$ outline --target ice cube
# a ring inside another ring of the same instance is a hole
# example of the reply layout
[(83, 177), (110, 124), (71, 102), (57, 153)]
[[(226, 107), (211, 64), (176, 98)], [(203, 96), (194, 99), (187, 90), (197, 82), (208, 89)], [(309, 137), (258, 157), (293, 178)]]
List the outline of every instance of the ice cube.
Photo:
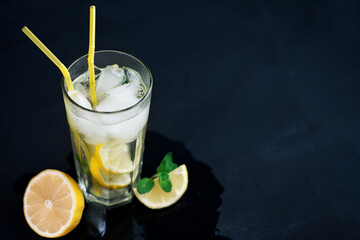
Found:
[(124, 84), (120, 86), (113, 88), (106, 92), (105, 96), (99, 103), (96, 107), (96, 111), (107, 112), (116, 111), (128, 108), (136, 104), (141, 98), (144, 94), (144, 89), (140, 86), (136, 84), (132, 84), (130, 83), (128, 84)]
[(73, 82), (74, 89), (77, 90), (82, 93), (85, 97), (89, 99), (90, 98), (89, 81), (89, 72), (87, 71), (77, 77)]
[(134, 140), (138, 135), (141, 131), (145, 125), (147, 121), (149, 112), (149, 106), (144, 109), (142, 109), (140, 113), (137, 115), (129, 119), (116, 124), (110, 125), (108, 125), (107, 130), (107, 136), (113, 139), (119, 140), (125, 143), (128, 143)]
[(90, 120), (83, 117), (78, 116), (78, 114), (74, 113), (74, 109), (67, 108), (68, 123), (80, 134), (84, 135), (85, 141), (87, 143), (96, 145), (102, 143), (106, 141), (107, 134), (107, 130), (106, 126), (97, 123), (96, 118), (95, 120), (93, 115)]
[(80, 91), (76, 90), (71, 90), (73, 91), (68, 92), (69, 97), (78, 104), (83, 107), (87, 109), (92, 110), (92, 107), (90, 103), (84, 95)]
[(96, 93), (101, 99), (102, 94), (103, 95), (109, 90), (125, 82), (125, 74), (123, 69), (118, 67), (119, 66), (115, 64), (115, 65), (108, 66), (105, 68), (101, 70), (101, 73), (96, 83)]
[(77, 82), (76, 81), (73, 85), (75, 90), (76, 90), (82, 93), (86, 98), (90, 98), (90, 93), (89, 89), (85, 87), (83, 83)]
[(138, 85), (143, 85), (143, 83), (141, 75), (136, 71), (132, 69), (127, 67), (123, 67), (123, 68), (125, 71), (126, 76), (129, 83), (136, 83)]
[(98, 144), (105, 143), (107, 138), (106, 131), (106, 130), (103, 125), (95, 125), (92, 127), (96, 127), (96, 128), (101, 131), (98, 131), (102, 134), (96, 134), (96, 133), (90, 136), (88, 135), (84, 135), (84, 141), (89, 144), (98, 145)]

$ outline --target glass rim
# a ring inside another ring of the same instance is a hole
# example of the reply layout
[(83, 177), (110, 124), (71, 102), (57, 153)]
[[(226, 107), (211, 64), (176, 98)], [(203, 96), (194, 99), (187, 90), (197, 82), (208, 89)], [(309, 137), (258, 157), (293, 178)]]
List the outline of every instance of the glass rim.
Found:
[[(95, 56), (97, 52), (98, 53), (114, 53), (126, 55), (129, 57), (134, 59), (140, 63), (145, 69), (149, 75), (150, 85), (147, 92), (144, 97), (140, 99), (140, 101), (129, 107), (120, 110), (114, 111), (98, 111), (90, 109), (88, 109), (82, 106), (77, 103), (69, 96), (67, 91), (65, 89), (65, 80), (63, 76), (61, 80), (61, 85), (62, 91), (63, 93), (70, 102), (71, 103), (77, 107), (85, 111), (98, 114), (114, 114), (128, 111), (132, 109), (141, 104), (144, 100), (148, 98), (152, 91), (153, 82), (153, 78), (149, 68), (148, 68), (146, 64), (139, 59), (132, 55), (121, 51), (113, 50), (101, 50), (99, 51), (95, 51)], [(69, 69), (74, 65), (81, 59), (88, 56), (88, 54), (86, 54), (78, 58), (73, 62), (70, 65), (67, 69)], [(71, 81), (73, 81), (72, 78)]]

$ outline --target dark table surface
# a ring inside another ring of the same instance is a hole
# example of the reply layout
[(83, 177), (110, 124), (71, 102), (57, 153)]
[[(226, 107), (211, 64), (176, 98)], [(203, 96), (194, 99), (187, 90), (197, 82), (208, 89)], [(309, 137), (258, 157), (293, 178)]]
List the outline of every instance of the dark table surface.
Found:
[(187, 164), (189, 173), (189, 188), (181, 200), (170, 208), (161, 210), (148, 210), (135, 200), (129, 205), (108, 211), (87, 205), (80, 225), (64, 239), (86, 239), (93, 238), (116, 239), (245, 239), (249, 240), (282, 239), (360, 239), (360, 78), (360, 1), (310, 1), (306, 0), (284, 1), (207, 1), (203, 0), (161, 1), (120, 0), (96, 1), (15, 1), (5, 0), (0, 3), (1, 27), (0, 49), (1, 83), (0, 154), (1, 158), (0, 179), (2, 186), (0, 202), (0, 239), (41, 239), (26, 224), (22, 210), (22, 198), (29, 179), (42, 170), (52, 168), (66, 172), (75, 177), (69, 133), (60, 86), (61, 73), (53, 64), (20, 30), (26, 24), (56, 55), (66, 66), (88, 52), (88, 28), (89, 6), (94, 3), (97, 7), (96, 50), (111, 49), (125, 51), (138, 57), (148, 65), (154, 77), (154, 86), (146, 140), (143, 175), (150, 175), (165, 153), (172, 151), (178, 164)]

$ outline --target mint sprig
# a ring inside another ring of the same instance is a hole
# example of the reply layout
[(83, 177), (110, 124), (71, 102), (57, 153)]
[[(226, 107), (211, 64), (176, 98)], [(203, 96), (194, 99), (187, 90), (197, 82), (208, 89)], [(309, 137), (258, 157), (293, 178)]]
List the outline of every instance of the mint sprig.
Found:
[(172, 188), (172, 184), (170, 179), (168, 173), (177, 168), (178, 166), (177, 164), (173, 163), (173, 156), (171, 152), (170, 152), (165, 155), (165, 156), (160, 164), (157, 168), (157, 173), (150, 178), (143, 178), (137, 182), (137, 191), (141, 194), (143, 194), (149, 192), (154, 186), (154, 180), (156, 177), (159, 182), (159, 186), (166, 192), (171, 192)]

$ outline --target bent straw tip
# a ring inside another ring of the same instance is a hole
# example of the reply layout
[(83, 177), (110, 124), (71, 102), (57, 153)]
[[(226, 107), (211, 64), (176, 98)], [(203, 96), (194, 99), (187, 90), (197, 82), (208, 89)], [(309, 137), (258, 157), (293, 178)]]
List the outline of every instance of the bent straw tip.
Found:
[(27, 26), (24, 26), (22, 29), (23, 32), (27, 30), (28, 30)]

